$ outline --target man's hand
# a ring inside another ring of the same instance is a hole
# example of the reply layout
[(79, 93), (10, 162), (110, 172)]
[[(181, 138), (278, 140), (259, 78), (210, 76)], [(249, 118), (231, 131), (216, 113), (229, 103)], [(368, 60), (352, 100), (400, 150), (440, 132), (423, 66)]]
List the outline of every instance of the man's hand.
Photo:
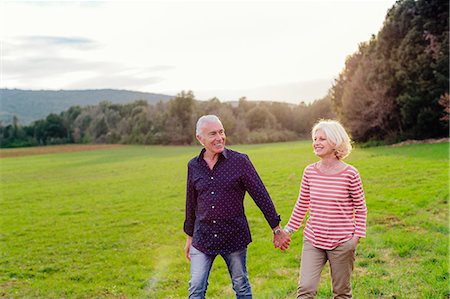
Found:
[(284, 251), (284, 250), (288, 249), (291, 241), (290, 236), (289, 234), (282, 229), (277, 229), (277, 228), (273, 231), (276, 232), (274, 235), (273, 239), (274, 247)]
[(186, 258), (190, 261), (191, 260), (190, 253), (190, 247), (192, 243), (192, 236), (188, 236), (186, 242), (184, 249), (185, 254)]

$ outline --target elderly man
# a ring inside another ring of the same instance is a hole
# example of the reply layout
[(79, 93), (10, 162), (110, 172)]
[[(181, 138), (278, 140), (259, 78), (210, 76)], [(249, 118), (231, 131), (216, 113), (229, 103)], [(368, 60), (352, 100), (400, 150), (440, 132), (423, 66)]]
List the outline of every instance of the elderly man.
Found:
[(246, 191), (248, 192), (264, 215), (274, 234), (273, 242), (275, 246), (283, 250), (289, 246), (290, 238), (288, 234), (279, 227), (280, 218), (268, 193), (259, 176), (247, 155), (225, 148), (225, 132), (221, 122), (216, 115), (207, 115), (199, 118), (196, 128), (196, 136), (198, 140), (204, 147), (198, 156), (192, 159), (188, 164), (187, 188), (186, 193), (186, 216), (184, 224), (184, 231), (188, 235), (185, 247), (185, 254), (190, 263), (189, 298), (205, 298), (208, 280), (213, 261), (217, 255), (221, 255), (226, 262), (237, 298), (252, 298), (252, 292), (248, 277), (246, 266), (247, 246), (251, 241), (249, 226), (245, 215), (243, 202)]

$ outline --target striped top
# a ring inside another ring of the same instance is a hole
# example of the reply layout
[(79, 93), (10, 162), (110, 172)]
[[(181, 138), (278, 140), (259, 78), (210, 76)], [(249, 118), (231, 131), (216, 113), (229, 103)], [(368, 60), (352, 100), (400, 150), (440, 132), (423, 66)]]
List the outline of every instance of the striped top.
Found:
[(308, 210), (310, 214), (304, 230), (304, 236), (310, 243), (316, 247), (327, 250), (333, 249), (352, 238), (353, 234), (360, 237), (365, 237), (366, 233), (366, 223), (367, 211), (362, 184), (358, 170), (349, 164), (344, 170), (336, 174), (326, 174), (321, 172), (317, 167), (317, 163), (313, 163), (305, 168), (300, 188), (299, 196), (287, 226), (296, 232), (299, 229)]

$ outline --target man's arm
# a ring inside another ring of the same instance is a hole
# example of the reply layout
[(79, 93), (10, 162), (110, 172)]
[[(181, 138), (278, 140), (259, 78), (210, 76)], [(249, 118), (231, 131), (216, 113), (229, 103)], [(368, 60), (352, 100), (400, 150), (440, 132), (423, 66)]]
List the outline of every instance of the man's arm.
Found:
[(263, 213), (267, 221), (271, 227), (274, 234), (273, 241), (275, 248), (279, 248), (282, 250), (288, 249), (291, 240), (290, 235), (283, 230), (279, 224), (280, 222), (280, 215), (276, 211), (275, 207), (271, 198), (257, 172), (247, 155), (244, 155), (245, 159), (244, 168), (244, 183), (248, 192)]
[(196, 206), (197, 200), (196, 202), (197, 195), (191, 178), (192, 174), (188, 164), (188, 171), (186, 187), (186, 208), (185, 212), (184, 231), (187, 235), (187, 238), (184, 250), (186, 258), (190, 261), (190, 247), (192, 243), (192, 238), (194, 229), (194, 225), (196, 217), (195, 214)]
[(195, 220), (196, 218), (195, 213), (197, 201), (196, 202), (197, 195), (192, 178), (192, 171), (190, 166), (188, 164), (188, 170), (186, 186), (186, 200), (185, 213), (184, 230), (187, 235), (193, 236), (194, 226)]
[(247, 155), (244, 155), (245, 159), (245, 163), (243, 163), (243, 178), (246, 189), (250, 195), (262, 212), (271, 227), (274, 234), (273, 241), (275, 247), (285, 251), (289, 247), (290, 241), (290, 237), (280, 226), (280, 215), (276, 211), (275, 207), (271, 198), (257, 172)]
[(242, 155), (244, 156), (242, 166), (242, 177), (245, 188), (261, 211), (272, 229), (274, 229), (279, 225), (280, 221), (280, 216), (277, 212), (271, 198), (258, 174), (256, 170), (247, 155)]

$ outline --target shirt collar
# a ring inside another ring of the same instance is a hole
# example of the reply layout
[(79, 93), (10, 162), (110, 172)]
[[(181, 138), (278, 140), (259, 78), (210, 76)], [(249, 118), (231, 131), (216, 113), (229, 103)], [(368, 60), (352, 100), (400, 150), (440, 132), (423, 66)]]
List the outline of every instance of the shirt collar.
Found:
[[(197, 161), (201, 161), (203, 159), (204, 153), (207, 151), (205, 150), (207, 149), (203, 148), (197, 158)], [(222, 156), (227, 159), (229, 154), (227, 148), (224, 148), (223, 152), (221, 153), (221, 157)], [(219, 157), (220, 159), (220, 156)]]

